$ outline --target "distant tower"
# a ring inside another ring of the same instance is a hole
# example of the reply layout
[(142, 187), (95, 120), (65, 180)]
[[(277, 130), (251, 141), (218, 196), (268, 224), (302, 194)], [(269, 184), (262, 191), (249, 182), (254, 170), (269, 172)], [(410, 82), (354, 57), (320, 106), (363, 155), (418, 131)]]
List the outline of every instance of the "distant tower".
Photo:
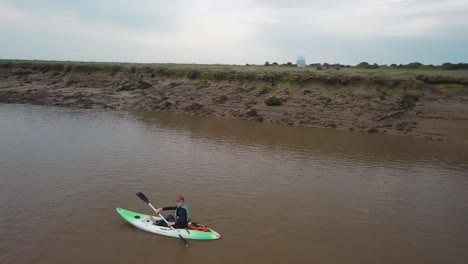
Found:
[(297, 57), (297, 67), (300, 68), (304, 68), (306, 66), (306, 62), (305, 57), (306, 56), (300, 55), (298, 56)]

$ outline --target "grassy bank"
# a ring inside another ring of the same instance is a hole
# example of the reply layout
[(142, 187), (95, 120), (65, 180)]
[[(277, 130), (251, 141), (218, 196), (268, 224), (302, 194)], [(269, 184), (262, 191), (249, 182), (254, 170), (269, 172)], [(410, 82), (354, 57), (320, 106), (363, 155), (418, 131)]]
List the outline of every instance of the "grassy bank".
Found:
[(311, 66), (301, 69), (291, 65), (253, 66), (225, 65), (181, 64), (157, 64), (81, 62), (35, 61), (0, 60), (0, 69), (9, 69), (16, 75), (25, 75), (33, 73), (50, 73), (58, 75), (64, 73), (86, 73), (99, 72), (108, 74), (112, 76), (122, 72), (139, 75), (146, 75), (150, 78), (160, 77), (181, 78), (204, 81), (264, 82), (273, 85), (280, 83), (296, 85), (306, 85), (312, 83), (319, 83), (333, 87), (353, 86), (365, 84), (375, 85), (386, 88), (419, 88), (429, 88), (438, 89), (443, 92), (452, 93), (461, 93), (466, 92), (468, 85), (468, 69), (451, 70), (439, 67), (401, 68), (397, 67), (383, 66), (373, 69), (358, 67), (332, 67), (328, 68)]

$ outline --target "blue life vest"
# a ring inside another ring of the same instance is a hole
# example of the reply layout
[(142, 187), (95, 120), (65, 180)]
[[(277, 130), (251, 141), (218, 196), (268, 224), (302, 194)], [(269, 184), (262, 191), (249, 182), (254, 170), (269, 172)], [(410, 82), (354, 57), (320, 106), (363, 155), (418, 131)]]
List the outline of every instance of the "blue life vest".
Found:
[[(187, 223), (190, 222), (190, 218), (189, 211), (188, 207), (185, 205), (181, 206), (182, 209), (183, 207), (186, 211), (187, 215)], [(176, 208), (175, 210), (175, 214), (176, 220), (179, 220), (179, 216), (178, 216), (177, 212), (179, 208)]]

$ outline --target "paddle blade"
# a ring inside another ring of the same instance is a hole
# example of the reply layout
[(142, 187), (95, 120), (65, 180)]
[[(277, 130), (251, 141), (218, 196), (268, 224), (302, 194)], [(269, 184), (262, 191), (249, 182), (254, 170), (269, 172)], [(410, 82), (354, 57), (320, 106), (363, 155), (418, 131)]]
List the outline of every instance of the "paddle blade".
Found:
[(179, 234), (179, 236), (183, 241), (185, 245), (185, 247), (188, 247), (189, 245), (187, 241)]
[(137, 196), (146, 203), (149, 203), (149, 201), (147, 197), (141, 192), (136, 193)]

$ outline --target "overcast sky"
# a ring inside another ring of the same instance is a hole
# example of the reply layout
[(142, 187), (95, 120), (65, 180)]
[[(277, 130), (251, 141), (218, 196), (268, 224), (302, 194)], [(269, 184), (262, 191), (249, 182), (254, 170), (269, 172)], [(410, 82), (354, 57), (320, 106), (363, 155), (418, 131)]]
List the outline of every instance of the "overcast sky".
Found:
[(136, 62), (212, 63), (235, 64), (296, 61), (296, 55), (305, 55), (308, 63), (320, 62), (354, 64), (364, 61), (382, 64), (418, 62), (429, 64), (440, 64), (444, 62), (468, 62), (468, 0), (315, 0), (272, 0), (229, 0), (89, 0), (73, 1), (51, 0), (0, 0), (0, 59), (27, 59)]

